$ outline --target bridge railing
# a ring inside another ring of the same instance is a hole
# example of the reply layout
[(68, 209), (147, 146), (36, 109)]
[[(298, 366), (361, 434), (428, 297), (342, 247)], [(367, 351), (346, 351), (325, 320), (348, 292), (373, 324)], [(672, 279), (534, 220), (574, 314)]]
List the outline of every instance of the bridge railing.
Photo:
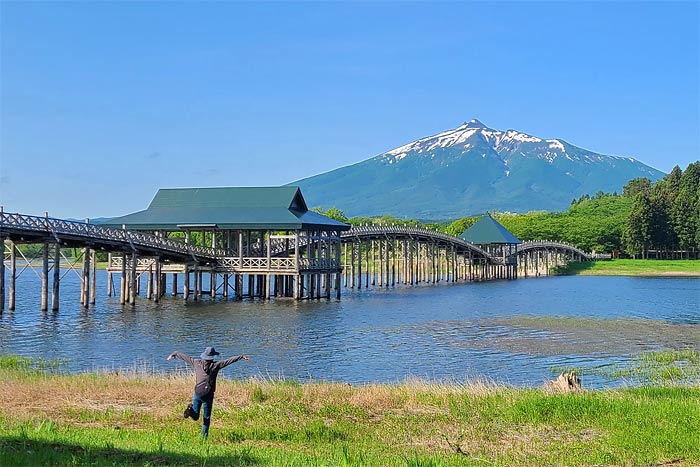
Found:
[(288, 272), (297, 270), (301, 272), (311, 270), (336, 270), (340, 268), (338, 261), (334, 259), (300, 258), (297, 260), (293, 257), (289, 258), (245, 257), (241, 258), (237, 257), (226, 257), (220, 259), (217, 263), (217, 270), (222, 270), (234, 272), (257, 271)]
[(573, 245), (563, 242), (546, 241), (538, 240), (536, 241), (529, 241), (521, 243), (519, 248), (519, 252), (523, 252), (534, 249), (558, 248), (568, 250), (576, 253), (589, 260), (597, 259), (595, 255), (588, 253)]
[(425, 237), (463, 247), (487, 258), (493, 258), (489, 253), (474, 244), (452, 235), (441, 232), (419, 227), (412, 227), (395, 225), (379, 226), (354, 226), (349, 230), (342, 233), (340, 238), (345, 239), (355, 237), (377, 235), (377, 236), (388, 235), (401, 235), (411, 237)]
[(225, 250), (185, 244), (177, 240), (165, 238), (142, 232), (123, 229), (117, 229), (83, 222), (66, 220), (47, 217), (33, 216), (16, 213), (0, 212), (0, 229), (11, 229), (30, 232), (45, 232), (58, 238), (58, 235), (69, 235), (83, 238), (87, 240), (100, 240), (118, 243), (127, 248), (135, 249), (142, 248), (148, 248), (188, 256), (193, 255), (213, 259), (224, 256)]

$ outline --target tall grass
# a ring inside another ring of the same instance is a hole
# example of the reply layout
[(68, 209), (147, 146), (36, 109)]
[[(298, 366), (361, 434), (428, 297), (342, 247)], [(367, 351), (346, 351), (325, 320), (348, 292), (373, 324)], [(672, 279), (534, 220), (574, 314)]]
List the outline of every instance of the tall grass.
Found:
[(397, 385), (374, 384), (355, 386), (339, 383), (305, 383), (257, 379), (246, 381), (221, 380), (218, 385), (209, 440), (200, 440), (198, 424), (182, 418), (182, 411), (191, 394), (192, 377), (109, 374), (49, 374), (38, 378), (21, 365), (5, 364), (0, 369), (0, 464), (5, 465), (206, 465), (323, 466), (582, 465), (653, 465), (674, 462), (684, 465), (700, 465), (697, 436), (700, 425), (700, 388), (696, 386), (657, 386), (556, 395), (534, 388), (514, 388), (483, 382), (450, 384), (413, 379)]

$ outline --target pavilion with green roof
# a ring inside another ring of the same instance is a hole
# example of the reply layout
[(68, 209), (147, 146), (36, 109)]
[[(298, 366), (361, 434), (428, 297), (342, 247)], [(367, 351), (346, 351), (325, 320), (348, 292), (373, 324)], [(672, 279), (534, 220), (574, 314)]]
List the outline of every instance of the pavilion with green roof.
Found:
[[(239, 298), (246, 296), (254, 297), (287, 296), (296, 298), (330, 296), (331, 283), (335, 282), (336, 293), (340, 295), (340, 233), (351, 226), (309, 210), (299, 187), (293, 186), (274, 187), (231, 187), (159, 189), (147, 209), (109, 220), (102, 225), (146, 232), (170, 238), (180, 238), (184, 243), (217, 249), (217, 260), (209, 263), (162, 264), (160, 259), (139, 259), (139, 273), (148, 273), (150, 295), (153, 265), (160, 270), (156, 277), (164, 280), (162, 270), (172, 272), (172, 288), (176, 294), (178, 275), (184, 275), (183, 295), (187, 298), (193, 291), (195, 299), (204, 294), (229, 296), (229, 289)], [(128, 258), (116, 257), (110, 259), (110, 272), (116, 272)], [(166, 284), (156, 282), (156, 296), (165, 290)], [(194, 274), (194, 290), (190, 290), (190, 274)], [(209, 283), (203, 285), (204, 273), (209, 275)], [(223, 281), (217, 284), (218, 276), (223, 276)], [(233, 276), (233, 285), (229, 284), (229, 276)]]
[(499, 260), (492, 265), (493, 269), (492, 273), (497, 277), (511, 279), (517, 278), (517, 265), (518, 245), (522, 242), (510, 232), (488, 213), (483, 216), (473, 225), (462, 233), (459, 237), (466, 241), (477, 245)]

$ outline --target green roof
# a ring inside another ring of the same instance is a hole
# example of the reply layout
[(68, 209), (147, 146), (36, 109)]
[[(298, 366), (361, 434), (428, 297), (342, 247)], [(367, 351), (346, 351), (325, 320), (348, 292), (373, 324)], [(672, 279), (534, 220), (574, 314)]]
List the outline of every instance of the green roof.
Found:
[(207, 228), (252, 230), (250, 229), (296, 230), (327, 229), (344, 230), (350, 229), (348, 225), (309, 210), (299, 188), (295, 186), (284, 186), (280, 187), (231, 187), (160, 189), (155, 196), (146, 210), (111, 219), (103, 225), (124, 226), (128, 229), (147, 230), (175, 230)]
[(476, 244), (521, 244), (520, 240), (494, 219), (488, 213), (459, 236), (464, 240)]

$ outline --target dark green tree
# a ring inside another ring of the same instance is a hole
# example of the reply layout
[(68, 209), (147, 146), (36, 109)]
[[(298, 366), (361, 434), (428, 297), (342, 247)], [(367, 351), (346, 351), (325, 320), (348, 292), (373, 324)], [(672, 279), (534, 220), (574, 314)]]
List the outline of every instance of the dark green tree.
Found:
[(651, 189), (651, 181), (647, 178), (634, 178), (629, 181), (623, 188), (623, 196), (634, 198), (638, 193), (643, 192), (649, 193)]
[(349, 219), (345, 215), (343, 211), (335, 207), (332, 207), (325, 211), (320, 207), (315, 207), (310, 210), (318, 213), (330, 218), (344, 223), (348, 223)]
[(691, 249), (699, 249), (700, 245), (697, 241), (697, 230), (700, 223), (700, 216), (696, 209), (696, 205), (700, 197), (698, 193), (700, 190), (700, 162), (696, 162), (689, 165), (681, 175), (678, 184), (679, 188), (676, 196), (671, 205), (671, 217), (674, 230), (677, 237), (679, 247), (684, 250)]
[(626, 252), (636, 258), (638, 254), (644, 259), (651, 242), (651, 235), (650, 228), (653, 216), (651, 203), (649, 194), (643, 191), (638, 191), (634, 197), (631, 209), (627, 219), (626, 227), (623, 236)]

